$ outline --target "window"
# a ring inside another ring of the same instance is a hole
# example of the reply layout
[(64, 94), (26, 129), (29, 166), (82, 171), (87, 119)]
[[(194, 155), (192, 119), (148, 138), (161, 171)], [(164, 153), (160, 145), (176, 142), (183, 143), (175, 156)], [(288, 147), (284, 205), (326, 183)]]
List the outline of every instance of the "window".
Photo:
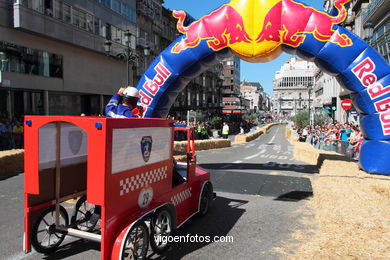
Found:
[(112, 10), (114, 10), (116, 12), (121, 13), (121, 3), (117, 0), (112, 0)]
[(100, 35), (100, 19), (96, 18), (94, 20), (94, 32), (96, 35)]
[(44, 51), (37, 50), (21, 46), (16, 45), (11, 43), (5, 42), (0, 41), (0, 51), (5, 53), (6, 57), (0, 64), (0, 69), (4, 71), (9, 71), (21, 73), (30, 74), (48, 77), (52, 77), (61, 78), (63, 65), (62, 64), (62, 56)]
[(54, 17), (58, 19), (63, 19), (63, 5), (62, 1), (58, 0), (55, 0), (54, 5)]
[(101, 3), (106, 6), (110, 8), (111, 6), (111, 0), (100, 0)]
[(28, 3), (28, 8), (32, 9), (41, 13), (44, 13), (44, 4), (43, 0), (29, 0)]
[(65, 3), (63, 3), (63, 21), (67, 23), (71, 23), (71, 6)]
[(72, 24), (76, 26), (79, 26), (79, 10), (77, 8), (73, 8), (72, 13)]
[(87, 29), (86, 24), (86, 12), (85, 12), (81, 10), (79, 10), (79, 24), (80, 28), (85, 29)]
[(51, 0), (45, 0), (44, 2), (45, 14), (49, 16), (53, 16), (53, 1)]
[(87, 13), (86, 16), (86, 20), (87, 30), (90, 32), (94, 32), (94, 17), (90, 14)]

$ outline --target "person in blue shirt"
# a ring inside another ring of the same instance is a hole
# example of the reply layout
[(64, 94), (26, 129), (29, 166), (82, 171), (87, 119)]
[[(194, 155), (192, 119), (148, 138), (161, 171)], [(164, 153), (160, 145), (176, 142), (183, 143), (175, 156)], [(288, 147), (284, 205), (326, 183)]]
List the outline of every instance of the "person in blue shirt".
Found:
[(139, 94), (138, 90), (134, 87), (129, 86), (125, 88), (120, 88), (117, 94), (114, 95), (106, 106), (105, 111), (107, 117), (114, 118), (141, 118), (143, 114), (143, 108), (137, 105), (139, 98)]
[[(117, 94), (112, 97), (109, 102), (105, 107), (106, 117), (115, 118), (142, 118), (143, 114), (143, 110), (141, 106), (137, 106), (139, 98), (139, 91), (135, 87), (128, 86), (128, 87), (119, 89)], [(93, 213), (88, 221), (94, 225), (97, 223), (100, 218), (101, 212), (101, 207), (98, 205), (96, 205)]]
[(340, 137), (341, 149), (341, 153), (346, 153), (346, 150), (349, 144), (349, 140), (348, 139), (351, 133), (351, 130), (349, 124), (345, 123), (344, 126), (345, 127), (340, 130), (341, 135)]

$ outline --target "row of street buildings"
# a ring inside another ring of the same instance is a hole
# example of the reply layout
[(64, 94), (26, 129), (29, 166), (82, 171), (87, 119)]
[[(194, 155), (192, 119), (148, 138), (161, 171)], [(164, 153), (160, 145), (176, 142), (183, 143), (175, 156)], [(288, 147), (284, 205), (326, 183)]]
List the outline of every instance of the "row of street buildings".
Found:
[[(341, 122), (348, 121), (357, 121), (358, 115), (353, 107), (348, 113), (342, 109), (341, 104), (342, 100), (350, 98), (349, 92), (341, 87), (336, 78), (323, 72), (312, 63), (296, 58), (291, 58), (284, 63), (279, 71), (276, 72), (274, 82), (273, 107), (273, 112), (285, 117), (293, 116), (301, 110), (310, 108), (311, 112), (325, 113), (334, 118), (333, 119)], [(390, 1), (386, 0), (352, 0), (348, 7), (348, 17), (343, 25), (361, 38), (378, 51), (389, 64), (390, 60)], [(334, 0), (324, 0), (324, 6), (325, 10), (332, 10)]]
[[(176, 21), (169, 10), (162, 5), (164, 0), (0, 0), (0, 118), (18, 118), (26, 114), (33, 115), (94, 115), (103, 114), (105, 104), (118, 89), (128, 84), (135, 85), (149, 65), (161, 52), (179, 36), (176, 27)], [(206, 71), (190, 82), (186, 89), (179, 95), (169, 114), (179, 119), (185, 119), (188, 110), (198, 111), (210, 117), (217, 115), (233, 113), (255, 112), (261, 109), (262, 104), (255, 104), (242, 98), (240, 90), (240, 62), (236, 57), (232, 57)], [(257, 92), (261, 95), (260, 87)]]

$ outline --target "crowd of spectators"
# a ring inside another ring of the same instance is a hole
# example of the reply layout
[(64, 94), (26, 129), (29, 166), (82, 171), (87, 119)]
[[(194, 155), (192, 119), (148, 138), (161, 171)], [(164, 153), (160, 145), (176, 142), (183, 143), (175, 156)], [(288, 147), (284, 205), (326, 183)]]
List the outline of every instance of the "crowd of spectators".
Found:
[(0, 121), (0, 151), (6, 150), (17, 149), (22, 149), (23, 147), (23, 139), (24, 141), (23, 135), (24, 131), (23, 127), (22, 120), (18, 120), (14, 118), (13, 119), (1, 118)]
[[(181, 126), (185, 127), (186, 126), (194, 128), (195, 132), (195, 140), (202, 140), (214, 138), (218, 138), (222, 136), (222, 122), (219, 127), (217, 126), (216, 128), (208, 122), (191, 122), (187, 123), (186, 121), (175, 120), (175, 125), (180, 127)], [(241, 134), (248, 133), (253, 127), (257, 125), (256, 121), (248, 120), (243, 120), (240, 122), (228, 122), (229, 128), (229, 134)], [(181, 132), (175, 132), (175, 140), (178, 141), (186, 140), (185, 132), (179, 133)], [(236, 131), (239, 127), (239, 133)]]
[(354, 159), (358, 159), (359, 157), (360, 147), (363, 141), (363, 136), (359, 125), (352, 123), (327, 123), (329, 124), (319, 125), (313, 126), (309, 125), (303, 128), (294, 127), (298, 134), (300, 142), (308, 142), (318, 149), (330, 151), (333, 151), (344, 154)]

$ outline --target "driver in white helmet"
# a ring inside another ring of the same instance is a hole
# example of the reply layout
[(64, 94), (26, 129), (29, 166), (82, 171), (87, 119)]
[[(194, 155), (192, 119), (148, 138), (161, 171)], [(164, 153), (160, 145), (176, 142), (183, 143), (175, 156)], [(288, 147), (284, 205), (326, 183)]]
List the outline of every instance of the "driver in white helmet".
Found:
[[(139, 99), (139, 93), (137, 89), (133, 87), (129, 86), (128, 87), (119, 89), (118, 93), (114, 95), (106, 106), (105, 110), (107, 117), (116, 118), (142, 118), (143, 114), (143, 110), (141, 106), (136, 106)], [(96, 205), (93, 213), (90, 217), (88, 221), (95, 225), (100, 218), (101, 212), (101, 206)]]
[(114, 95), (106, 106), (105, 111), (107, 117), (116, 118), (142, 118), (143, 114), (143, 110), (141, 106), (137, 106), (139, 98), (139, 92), (135, 87), (129, 86), (128, 87), (119, 89), (118, 93)]

